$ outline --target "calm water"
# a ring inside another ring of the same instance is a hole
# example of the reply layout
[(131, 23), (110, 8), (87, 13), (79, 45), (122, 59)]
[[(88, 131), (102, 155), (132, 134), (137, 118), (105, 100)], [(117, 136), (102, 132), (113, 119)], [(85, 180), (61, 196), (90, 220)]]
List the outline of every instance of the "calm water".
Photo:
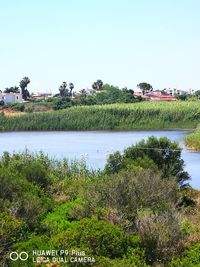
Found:
[(99, 131), (77, 132), (79, 131), (61, 132), (55, 132), (34, 132), (0, 133), (0, 156), (5, 151), (13, 152), (14, 151), (22, 151), (26, 148), (31, 151), (37, 152), (42, 150), (51, 157), (54, 157), (59, 159), (65, 157), (69, 159), (81, 159), (85, 158), (89, 167), (96, 168), (103, 168), (106, 162), (107, 156), (117, 150), (121, 151), (125, 148), (143, 139), (147, 139), (148, 137), (153, 135), (157, 137), (167, 136), (170, 140), (179, 142), (179, 143), (183, 149), (182, 157), (186, 163), (185, 169), (188, 171), (192, 178), (191, 185), (196, 188), (200, 188), (200, 153), (196, 153), (188, 150), (184, 147), (183, 141), (187, 131), (122, 131), (115, 132), (107, 131), (105, 132)]

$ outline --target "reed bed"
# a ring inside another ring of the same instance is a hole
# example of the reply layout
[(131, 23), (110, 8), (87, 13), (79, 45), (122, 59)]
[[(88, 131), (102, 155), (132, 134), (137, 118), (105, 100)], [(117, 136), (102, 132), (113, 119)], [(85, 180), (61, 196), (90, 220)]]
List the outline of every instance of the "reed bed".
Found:
[(20, 116), (7, 117), (2, 115), (0, 117), (0, 131), (9, 131), (58, 130), (122, 130), (145, 129), (152, 129), (157, 130), (161, 129), (196, 128), (200, 121), (200, 102), (172, 102), (168, 103), (164, 102), (141, 102), (143, 103), (123, 104), (97, 105), (91, 106), (78, 106), (59, 111), (31, 113)]

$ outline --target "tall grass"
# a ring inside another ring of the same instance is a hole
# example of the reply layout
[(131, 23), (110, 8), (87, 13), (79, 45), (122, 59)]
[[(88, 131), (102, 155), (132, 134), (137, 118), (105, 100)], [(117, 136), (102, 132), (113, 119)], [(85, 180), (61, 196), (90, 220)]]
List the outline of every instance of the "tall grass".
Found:
[(36, 130), (111, 130), (109, 129), (118, 130), (145, 129), (164, 129), (187, 128), (195, 128), (200, 121), (200, 103), (196, 102), (177, 102), (173, 103), (157, 102), (141, 102), (143, 103), (125, 104), (97, 105), (93, 106), (78, 106), (69, 108), (65, 110), (48, 112), (31, 113), (16, 117), (12, 117), (0, 116), (0, 131), (18, 131), (23, 130), (27, 131)]
[(189, 148), (200, 151), (200, 125), (194, 132), (186, 137), (185, 142), (185, 143)]

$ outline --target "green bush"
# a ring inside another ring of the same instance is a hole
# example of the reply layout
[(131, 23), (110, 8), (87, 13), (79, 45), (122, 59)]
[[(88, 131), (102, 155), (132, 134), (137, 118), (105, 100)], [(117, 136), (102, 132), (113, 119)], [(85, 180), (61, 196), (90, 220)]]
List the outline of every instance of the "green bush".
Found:
[(41, 227), (43, 228), (43, 231), (45, 231), (49, 234), (51, 235), (56, 234), (60, 232), (62, 232), (66, 230), (70, 227), (71, 223), (70, 225), (71, 218), (72, 219), (70, 215), (70, 211), (75, 204), (80, 203), (80, 200), (77, 200), (73, 202), (68, 202), (63, 204), (56, 208), (54, 212), (49, 213), (41, 223)]
[(14, 103), (16, 104), (11, 104), (8, 106), (14, 110), (23, 112), (25, 109), (25, 104), (21, 103)]
[[(148, 161), (148, 158), (153, 161), (157, 167), (161, 172), (162, 178), (167, 179), (174, 177), (179, 185), (184, 185), (186, 181), (190, 178), (188, 173), (184, 171), (184, 162), (181, 158), (181, 149), (176, 142), (171, 142), (168, 138), (164, 137), (158, 139), (155, 136), (149, 137), (147, 141), (142, 141), (126, 149), (125, 150), (122, 156), (118, 151), (109, 157), (108, 162), (105, 169), (107, 173), (112, 173), (119, 172), (119, 170), (128, 168), (129, 165), (133, 164), (136, 160), (138, 165), (140, 165), (140, 160), (142, 159), (141, 164), (146, 168), (147, 164), (143, 165), (144, 164), (144, 160)], [(151, 166), (152, 169), (152, 163)]]
[(44, 188), (47, 188), (51, 183), (51, 179), (48, 170), (50, 166), (50, 160), (42, 153), (40, 153), (36, 155), (32, 154), (27, 151), (24, 152), (26, 153), (14, 153), (11, 157), (8, 153), (3, 155), (1, 163), (3, 163), (7, 160), (8, 167), (10, 171), (16, 172), (21, 176), (23, 176), (26, 180), (30, 182), (38, 185)]
[[(21, 252), (23, 251), (27, 252), (29, 256), (28, 260), (24, 262), (20, 261), (18, 261), (10, 263), (12, 267), (19, 267), (17, 266), (23, 267), (27, 267), (25, 266), (31, 267), (35, 267), (36, 265), (37, 264), (33, 263), (33, 251), (49, 250), (53, 249), (53, 248), (49, 242), (49, 238), (47, 236), (43, 235), (39, 236), (32, 235), (30, 236), (29, 236), (28, 240), (24, 241), (19, 241), (14, 244), (12, 248), (13, 251)], [(44, 266), (46, 265), (41, 265)]]
[[(6, 152), (0, 161), (0, 179), (1, 183), (0, 192), (0, 198), (2, 204), (0, 209), (4, 211), (9, 210), (15, 216), (23, 220), (31, 227), (36, 227), (39, 221), (46, 212), (52, 208), (52, 202), (44, 193), (40, 186), (40, 182), (38, 182), (38, 173), (40, 173), (39, 168), (35, 173), (34, 171), (35, 176), (27, 176), (27, 172), (25, 171), (28, 165), (31, 169), (31, 164), (26, 164), (25, 158), (27, 158), (29, 154), (16, 154), (11, 157), (8, 153)], [(34, 159), (31, 161), (29, 158), (30, 163), (34, 163)], [(37, 180), (38, 184), (35, 184)]]
[(200, 243), (194, 245), (185, 251), (182, 257), (174, 259), (169, 263), (168, 267), (199, 267), (200, 265)]
[(64, 109), (68, 108), (72, 106), (72, 102), (70, 98), (68, 97), (58, 97), (53, 103), (53, 109), (56, 110)]
[(126, 235), (123, 230), (116, 226), (110, 224), (103, 221), (100, 221), (95, 218), (89, 219), (83, 219), (76, 223), (72, 223), (71, 228), (64, 232), (59, 234), (51, 240), (55, 247), (65, 247), (67, 246), (72, 248), (85, 248), (90, 251), (92, 256), (103, 256), (111, 258), (121, 257), (126, 251), (128, 247), (128, 239)]
[[(122, 227), (135, 229), (135, 220), (137, 217), (137, 210), (143, 208), (150, 208), (155, 212), (162, 212), (169, 208), (176, 206), (180, 202), (179, 192), (179, 188), (174, 180), (162, 180), (160, 174), (150, 170), (141, 170), (136, 169), (135, 171), (124, 171), (113, 175), (100, 178), (98, 180), (88, 184), (81, 196), (84, 201), (85, 213), (89, 215), (95, 213), (99, 208), (104, 209), (103, 213), (101, 209), (100, 216), (103, 218)], [(105, 212), (105, 206), (107, 210)]]
[(167, 262), (180, 253), (183, 249), (184, 242), (186, 235), (182, 228), (183, 220), (178, 212), (174, 209), (170, 209), (165, 211), (161, 213), (154, 213), (149, 209), (147, 210), (142, 210), (138, 213), (137, 226), (137, 230), (140, 237), (142, 246), (145, 250), (146, 257), (149, 263), (158, 262), (165, 263)]
[(147, 265), (145, 261), (145, 257), (143, 251), (140, 249), (134, 249), (130, 248), (128, 252), (123, 258), (119, 259), (111, 259), (103, 257), (99, 257), (98, 256), (97, 261), (95, 266), (106, 267), (148, 267), (148, 266), (150, 267), (150, 265)]
[[(107, 174), (103, 171), (89, 171), (84, 163), (75, 161), (70, 163), (66, 160), (59, 161), (50, 159), (42, 153), (32, 154), (28, 152), (10, 154), (6, 151), (0, 160), (0, 212), (0, 238), (2, 251), (15, 250), (26, 250), (31, 253), (31, 249), (58, 249), (62, 248), (84, 250), (88, 256), (94, 256), (97, 262), (93, 265), (83, 264), (78, 263), (73, 266), (106, 266), (110, 267), (123, 266), (146, 267), (145, 259), (151, 264), (161, 263), (167, 265), (170, 260), (174, 258), (171, 264), (178, 262), (187, 262), (185, 258), (191, 256), (191, 261), (195, 262), (192, 255), (198, 252), (185, 253), (182, 258), (175, 258), (181, 255), (186, 236), (196, 234), (196, 229), (190, 219), (195, 208), (186, 211), (183, 201), (183, 196), (193, 199), (194, 195), (188, 187), (181, 188), (176, 179), (182, 171), (182, 162), (179, 154), (166, 154), (166, 143), (168, 148), (173, 147), (174, 143), (169, 143), (165, 140), (156, 140), (151, 144), (157, 147), (164, 146), (164, 153), (150, 155), (142, 154), (138, 147), (131, 147), (128, 154), (119, 154), (111, 163), (116, 169)], [(163, 179), (164, 157), (171, 169), (166, 172), (172, 171), (174, 166), (172, 161), (180, 163), (180, 172), (176, 172), (172, 178)], [(1, 262), (6, 266), (18, 267), (19, 262), (13, 263), (6, 263), (5, 252)], [(32, 267), (32, 263), (28, 262), (28, 266)], [(187, 212), (191, 215), (186, 218)], [(25, 267), (26, 263), (19, 265)], [(61, 266), (71, 265), (67, 263)], [(6, 241), (10, 238), (11, 243)], [(16, 232), (13, 226), (16, 225)], [(118, 168), (122, 161), (122, 165)]]
[(5, 212), (0, 212), (0, 261), (2, 264), (6, 262), (7, 258), (7, 252), (10, 250), (13, 243), (22, 238), (22, 234), (25, 226), (22, 221), (21, 221), (17, 219), (11, 215)]

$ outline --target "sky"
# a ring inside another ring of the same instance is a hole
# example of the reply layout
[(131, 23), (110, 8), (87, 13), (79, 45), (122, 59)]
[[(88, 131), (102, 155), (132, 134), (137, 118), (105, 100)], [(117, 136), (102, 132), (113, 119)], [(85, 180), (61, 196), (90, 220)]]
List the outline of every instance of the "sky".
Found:
[(12, 86), (19, 85), (19, 81), (25, 76), (29, 77), (31, 81), (28, 89), (32, 92), (51, 91), (56, 92), (63, 81), (74, 83), (76, 90), (90, 87), (95, 80), (100, 79), (105, 83), (135, 89), (139, 82), (148, 82), (156, 89), (170, 88), (189, 89), (200, 89), (200, 0), (194, 0), (57, 0), (0, 0), (0, 90)]

